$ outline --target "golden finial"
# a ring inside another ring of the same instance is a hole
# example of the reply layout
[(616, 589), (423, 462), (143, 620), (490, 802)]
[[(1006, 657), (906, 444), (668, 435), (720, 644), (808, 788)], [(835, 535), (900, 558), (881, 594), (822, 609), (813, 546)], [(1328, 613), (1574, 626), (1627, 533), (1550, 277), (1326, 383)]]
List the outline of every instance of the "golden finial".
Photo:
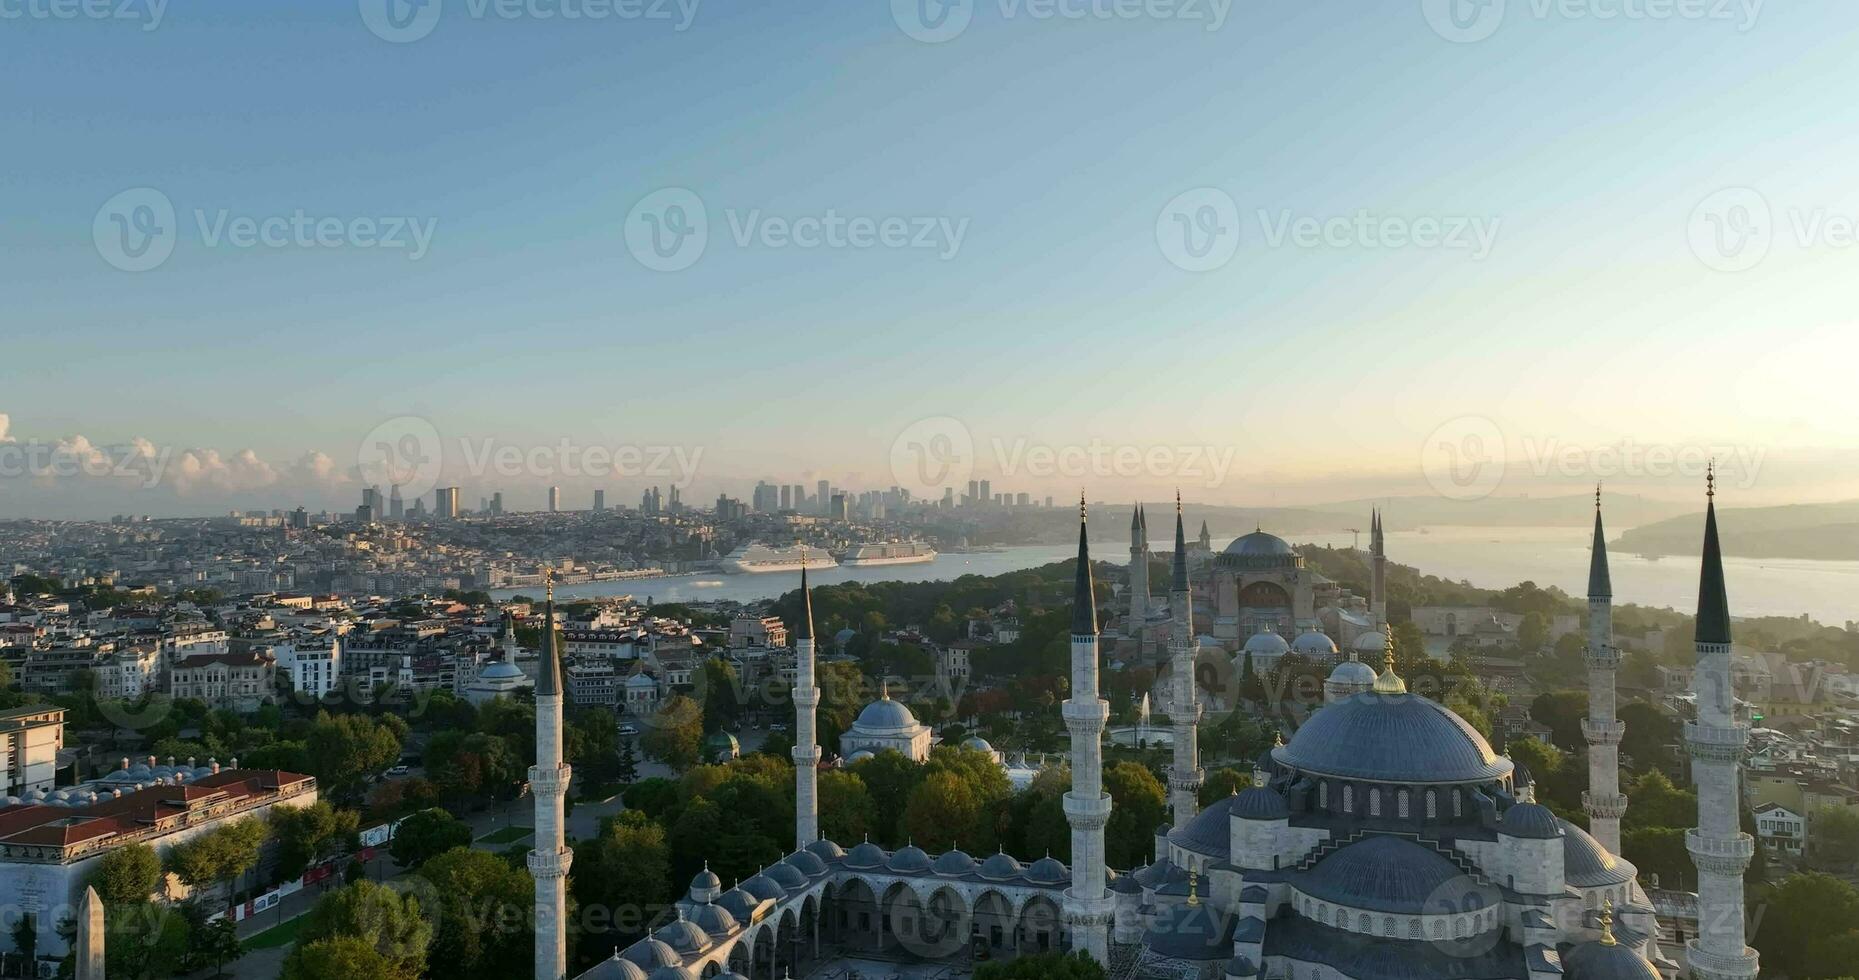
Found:
[(1175, 498), (1177, 513), (1179, 516), (1182, 512), (1182, 498), (1178, 487), (1175, 493)]
[(1618, 941), (1613, 931), (1615, 919), (1613, 901), (1607, 898), (1604, 902), (1599, 918), (1599, 922), (1602, 935), (1600, 940), (1603, 945), (1610, 946), (1618, 945)]
[(1405, 683), (1396, 672), (1395, 652), (1391, 626), (1387, 629), (1383, 671), (1377, 679), (1373, 688), (1376, 693), (1385, 694), (1407, 694), (1407, 688)]
[(1707, 463), (1707, 497), (1714, 497), (1714, 457)]
[(1601, 509), (1602, 495), (1602, 483), (1598, 481), (1595, 493), (1595, 500), (1597, 511)]
[(1282, 731), (1279, 731), (1274, 733), (1274, 748), (1281, 748), (1285, 746)]
[(1088, 516), (1085, 490), (1081, 487), (1080, 494), (1080, 513), (1081, 523), (1085, 522)]
[(1189, 894), (1187, 902), (1188, 906), (1193, 907), (1198, 907), (1200, 903), (1198, 893), (1198, 873), (1190, 869), (1189, 876)]

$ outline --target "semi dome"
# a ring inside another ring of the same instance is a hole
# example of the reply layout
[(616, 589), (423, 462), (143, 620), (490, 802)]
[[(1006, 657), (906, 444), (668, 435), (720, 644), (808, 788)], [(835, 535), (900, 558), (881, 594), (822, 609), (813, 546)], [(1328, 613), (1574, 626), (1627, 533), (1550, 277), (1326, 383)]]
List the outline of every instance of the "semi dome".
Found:
[(1295, 552), (1287, 542), (1277, 536), (1259, 529), (1235, 539), (1224, 550), (1225, 554), (1238, 556), (1265, 557), (1294, 556)]
[(1235, 817), (1249, 820), (1270, 821), (1288, 819), (1289, 811), (1286, 802), (1280, 794), (1268, 788), (1255, 786), (1240, 792), (1234, 799), (1231, 813)]
[(1557, 819), (1564, 832), (1564, 874), (1566, 883), (1579, 888), (1590, 888), (1624, 884), (1634, 879), (1637, 871), (1631, 864), (1612, 854), (1592, 836), (1574, 824)]
[(917, 720), (909, 709), (901, 703), (890, 699), (887, 694), (880, 699), (866, 706), (860, 713), (852, 727), (861, 734), (898, 734), (916, 729), (918, 725)]
[(1160, 956), (1170, 959), (1206, 963), (1224, 962), (1232, 958), (1234, 918), (1219, 911), (1212, 903), (1194, 901), (1167, 904), (1159, 913), (1144, 940), (1145, 946)]
[(867, 841), (854, 847), (845, 857), (845, 864), (850, 867), (857, 868), (875, 868), (885, 864), (886, 856), (880, 845)]
[(1169, 833), (1168, 838), (1170, 843), (1201, 855), (1224, 859), (1230, 852), (1231, 842), (1230, 813), (1237, 800), (1236, 796), (1230, 795), (1203, 810), (1181, 827)]
[(984, 860), (978, 873), (984, 878), (999, 881), (1017, 877), (1023, 872), (1019, 861), (1004, 853), (999, 853)]
[(977, 863), (974, 858), (962, 850), (952, 850), (937, 857), (933, 864), (933, 870), (939, 875), (964, 875), (972, 872), (977, 868)]
[(1345, 847), (1324, 858), (1309, 873), (1296, 879), (1295, 887), (1314, 898), (1348, 908), (1387, 913), (1414, 914), (1443, 911), (1449, 906), (1455, 912), (1490, 907), (1494, 896), (1443, 855), (1406, 839), (1377, 835)]
[(926, 852), (912, 844), (895, 852), (887, 863), (888, 870), (901, 873), (920, 873), (930, 870), (931, 861)]
[(1369, 693), (1353, 695), (1316, 711), (1285, 746), (1272, 749), (1272, 759), (1280, 765), (1317, 774), (1385, 782), (1434, 783), (1484, 782), (1511, 774), (1514, 764), (1496, 754), (1482, 735), (1459, 716), (1435, 702), (1416, 695)]
[(1563, 960), (1566, 980), (1658, 980), (1661, 976), (1657, 969), (1627, 946), (1602, 941), (1582, 944), (1576, 947)]
[(1063, 863), (1052, 857), (1047, 856), (1033, 862), (1025, 871), (1025, 878), (1030, 882), (1042, 884), (1054, 884), (1063, 883), (1069, 880), (1069, 872)]

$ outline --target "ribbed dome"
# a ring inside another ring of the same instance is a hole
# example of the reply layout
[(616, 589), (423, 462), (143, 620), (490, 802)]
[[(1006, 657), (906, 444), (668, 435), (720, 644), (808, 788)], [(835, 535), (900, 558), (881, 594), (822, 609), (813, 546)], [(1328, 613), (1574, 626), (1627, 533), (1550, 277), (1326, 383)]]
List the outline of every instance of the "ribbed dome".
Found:
[(1248, 820), (1271, 821), (1287, 819), (1289, 815), (1288, 807), (1283, 797), (1275, 791), (1268, 788), (1255, 786), (1240, 792), (1234, 799), (1231, 812), (1233, 816)]
[(653, 938), (669, 946), (680, 954), (693, 955), (701, 951), (710, 944), (710, 938), (705, 931), (690, 921), (681, 919), (668, 924), (653, 933)]
[(739, 923), (751, 920), (754, 912), (760, 903), (756, 898), (737, 886), (717, 899), (717, 905), (727, 910)]
[(1052, 884), (1063, 883), (1069, 879), (1069, 871), (1063, 863), (1054, 858), (1047, 856), (1033, 862), (1024, 873), (1024, 877), (1031, 882), (1043, 884)]
[(1442, 912), (1449, 906), (1454, 911), (1467, 911), (1490, 906), (1492, 897), (1461, 869), (1439, 853), (1406, 839), (1374, 835), (1323, 858), (1310, 872), (1297, 878), (1293, 886), (1315, 898), (1350, 908), (1406, 914)]
[(809, 884), (807, 875), (790, 864), (783, 862), (770, 867), (763, 873), (789, 893), (804, 890)]
[(1206, 856), (1224, 858), (1230, 853), (1231, 839), (1230, 815), (1238, 797), (1229, 795), (1203, 810), (1185, 824), (1168, 835), (1169, 842), (1192, 852)]
[(672, 947), (654, 938), (646, 938), (635, 943), (622, 952), (621, 957), (649, 972), (667, 966), (677, 966), (682, 960)]
[(1387, 645), (1387, 638), (1385, 634), (1377, 630), (1370, 630), (1357, 636), (1351, 644), (1352, 649), (1360, 653), (1370, 653), (1379, 655), (1385, 652)]
[(647, 973), (637, 965), (628, 960), (621, 959), (617, 954), (595, 965), (577, 980), (647, 980)]
[(843, 859), (845, 855), (844, 850), (831, 840), (822, 838), (807, 845), (806, 850), (824, 861), (830, 861)]
[(1564, 831), (1564, 871), (1566, 883), (1575, 887), (1588, 888), (1625, 884), (1635, 877), (1636, 872), (1632, 865), (1607, 851), (1596, 839), (1577, 826), (1566, 821), (1558, 820)]
[(937, 857), (933, 864), (934, 872), (941, 875), (964, 875), (972, 872), (977, 868), (977, 863), (974, 858), (963, 851), (957, 849), (945, 853)]
[(1577, 946), (1563, 959), (1566, 980), (1660, 980), (1661, 975), (1656, 968), (1625, 945), (1610, 945), (1600, 942), (1591, 942)]
[(1300, 634), (1291, 642), (1291, 648), (1299, 654), (1309, 658), (1320, 658), (1334, 656), (1338, 651), (1336, 644), (1326, 634), (1312, 628)]
[(1562, 835), (1559, 819), (1546, 807), (1533, 803), (1520, 803), (1508, 808), (1500, 822), (1499, 829), (1501, 833), (1515, 838), (1544, 840), (1556, 838)]
[(1224, 549), (1225, 554), (1243, 556), (1289, 556), (1294, 554), (1292, 547), (1281, 538), (1261, 530), (1237, 538)]
[(696, 980), (696, 974), (680, 965), (662, 967), (653, 971), (649, 976), (648, 980)]
[(898, 733), (918, 727), (918, 723), (911, 711), (901, 703), (890, 699), (886, 696), (866, 706), (860, 713), (853, 726), (855, 731), (874, 734)]
[(1513, 770), (1512, 762), (1495, 754), (1486, 740), (1464, 720), (1441, 705), (1420, 696), (1371, 693), (1353, 695), (1316, 711), (1287, 744), (1272, 751), (1274, 761), (1290, 768), (1327, 775), (1390, 782), (1430, 783), (1481, 782), (1506, 776)]
[(711, 937), (724, 936), (735, 931), (739, 925), (737, 918), (726, 908), (717, 904), (707, 904), (696, 907), (691, 916), (691, 921)]
[(1017, 877), (1022, 873), (1021, 865), (1012, 857), (1003, 853), (998, 853), (984, 860), (978, 874), (987, 879), (999, 881)]
[(859, 868), (875, 868), (885, 864), (886, 858), (884, 851), (877, 844), (867, 841), (856, 846), (846, 855), (844, 862), (848, 867)]
[(912, 844), (893, 853), (886, 866), (889, 870), (901, 873), (921, 873), (931, 869), (931, 861), (926, 852)]
[(742, 889), (759, 899), (778, 901), (785, 898), (787, 894), (786, 890), (766, 874), (759, 874), (742, 883)]

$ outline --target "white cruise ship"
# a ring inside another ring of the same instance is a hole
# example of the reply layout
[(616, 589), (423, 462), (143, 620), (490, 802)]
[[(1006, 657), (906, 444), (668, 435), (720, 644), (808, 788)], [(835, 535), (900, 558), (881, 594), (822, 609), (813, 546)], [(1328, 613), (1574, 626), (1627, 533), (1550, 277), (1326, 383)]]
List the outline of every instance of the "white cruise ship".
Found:
[(827, 551), (819, 548), (804, 548), (798, 545), (785, 548), (774, 548), (755, 541), (737, 549), (722, 559), (721, 566), (724, 571), (732, 573), (751, 573), (797, 571), (802, 567), (803, 555), (808, 568), (823, 568), (836, 567), (838, 563)]
[(850, 567), (858, 567), (926, 563), (934, 560), (939, 555), (929, 544), (919, 541), (876, 543), (857, 545), (839, 555), (840, 564)]

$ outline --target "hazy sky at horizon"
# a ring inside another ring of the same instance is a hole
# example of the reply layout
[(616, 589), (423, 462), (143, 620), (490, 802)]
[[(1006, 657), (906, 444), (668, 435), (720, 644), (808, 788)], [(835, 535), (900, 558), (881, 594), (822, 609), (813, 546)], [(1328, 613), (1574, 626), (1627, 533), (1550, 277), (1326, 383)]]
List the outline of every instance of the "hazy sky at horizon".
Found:
[[(1849, 4), (1499, 0), (1458, 44), (1446, 1), (1194, 3), (1195, 18), (1109, 15), (1130, 3), (1017, 0), (916, 8), (911, 1), (662, 4), (667, 20), (598, 16), (624, 0), (446, 0), (395, 9), (427, 36), (395, 44), (370, 31), (388, 0), (291, 5), (130, 0), (131, 20), (50, 19), (45, 0), (0, 0), (0, 73), (15, 96), (0, 114), (5, 381), (0, 394), (0, 517), (354, 504), (358, 446), (430, 430), (468, 506), (495, 488), (527, 500), (551, 482), (634, 504), (639, 485), (688, 480), (693, 502), (758, 479), (868, 487), (897, 483), (896, 459), (972, 446), (963, 467), (1007, 490), (1154, 498), (1171, 485), (1212, 503), (1284, 503), (1439, 490), (1436, 469), (1480, 454), (1508, 465), (1502, 492), (1567, 492), (1598, 477), (1669, 498), (1691, 495), (1704, 455), (1731, 458), (1748, 502), (1859, 497), (1859, 412), (1853, 412), (1859, 149), (1859, 8)], [(530, 466), (514, 476), (472, 465), (484, 450), (564, 445), (674, 450), (669, 472), (595, 480)], [(123, 445), (166, 460), (159, 491), (122, 478), (21, 476), (9, 461), (60, 440), (76, 455)], [(903, 220), (905, 247), (795, 247), (780, 223), (827, 217)], [(232, 222), (296, 215), (339, 223), (331, 244), (233, 245)], [(655, 202), (693, 202), (709, 226), (699, 258), (656, 256), (648, 223), (679, 220)], [(355, 221), (407, 218), (431, 233), (425, 250), (359, 247)], [(171, 255), (147, 271), (123, 271), (146, 233), (149, 200), (172, 204)], [(1121, 449), (1159, 462), (1038, 465), (1040, 448)], [(1452, 232), (1442, 247), (1385, 244), (1389, 217)], [(958, 37), (926, 44), (919, 11), (969, 18)], [(1328, 239), (1275, 238), (1281, 223), (1335, 219)]]

